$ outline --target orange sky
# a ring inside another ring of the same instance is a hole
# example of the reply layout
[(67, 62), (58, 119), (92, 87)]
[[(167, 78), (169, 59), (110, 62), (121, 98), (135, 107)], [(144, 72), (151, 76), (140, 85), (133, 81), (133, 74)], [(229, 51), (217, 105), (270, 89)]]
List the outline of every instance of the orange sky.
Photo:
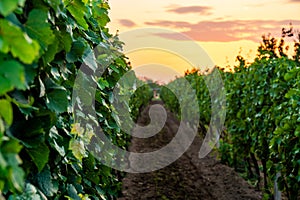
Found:
[[(270, 33), (275, 36), (280, 36), (282, 27), (288, 28), (290, 21), (298, 30), (300, 27), (300, 0), (244, 0), (240, 1), (226, 0), (222, 1), (218, 0), (203, 1), (195, 0), (184, 1), (182, 0), (165, 0), (161, 1), (137, 0), (108, 0), (111, 7), (110, 14), (111, 21), (109, 25), (111, 33), (115, 33), (118, 29), (122, 40), (123, 35), (126, 42), (126, 46), (139, 42), (139, 37), (143, 37), (151, 43), (155, 43), (155, 49), (150, 49), (144, 48), (144, 44), (137, 45), (135, 50), (133, 46), (128, 50), (124, 50), (126, 55), (129, 57), (133, 67), (139, 76), (146, 76), (153, 79), (166, 82), (178, 75), (182, 75), (184, 71), (194, 65), (198, 67), (204, 65), (208, 65), (205, 60), (210, 58), (213, 63), (220, 66), (234, 65), (236, 56), (240, 53), (251, 61), (255, 55), (262, 35)], [(155, 34), (134, 34), (144, 28), (156, 28)], [(192, 49), (188, 49), (189, 45), (186, 45), (187, 38), (199, 46)], [(203, 50), (208, 54), (208, 58), (197, 53), (199, 48)], [(134, 32), (133, 36), (128, 38), (128, 31)], [(170, 44), (168, 48), (164, 49), (168, 43)], [(158, 48), (160, 41), (162, 47)], [(184, 34), (185, 38), (179, 35)], [(162, 32), (157, 32), (160, 28)], [(182, 47), (182, 51), (178, 50)]]

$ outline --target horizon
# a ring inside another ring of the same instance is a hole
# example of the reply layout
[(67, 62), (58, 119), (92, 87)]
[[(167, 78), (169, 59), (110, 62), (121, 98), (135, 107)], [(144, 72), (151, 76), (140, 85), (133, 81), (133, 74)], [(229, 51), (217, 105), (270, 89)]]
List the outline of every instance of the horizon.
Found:
[[(175, 40), (179, 46), (181, 42), (185, 42), (184, 37), (188, 38), (204, 50), (212, 61), (214, 65), (221, 67), (236, 66), (236, 57), (239, 55), (243, 56), (248, 62), (252, 62), (257, 54), (257, 50), (262, 40), (262, 36), (270, 34), (276, 38), (280, 38), (282, 28), (289, 29), (291, 22), (295, 30), (300, 30), (300, 0), (282, 0), (272, 1), (268, 0), (258, 1), (259, 0), (237, 2), (230, 0), (220, 2), (216, 0), (200, 3), (196, 0), (192, 0), (187, 3), (179, 0), (172, 1), (168, 0), (161, 2), (155, 2), (132, 0), (130, 4), (127, 2), (119, 0), (111, 0), (109, 2), (111, 9), (109, 13), (111, 20), (108, 26), (112, 33), (118, 32), (121, 35), (127, 32), (145, 28), (169, 29), (175, 33), (156, 32), (155, 34), (141, 36), (146, 38), (150, 41), (161, 40), (161, 43), (169, 41), (171, 45)], [(183, 75), (184, 71), (193, 67), (199, 67), (203, 67), (203, 63), (196, 63), (192, 66), (185, 61), (157, 51), (150, 52), (145, 50), (134, 51), (126, 54), (138, 76), (146, 76), (152, 79), (162, 80), (168, 82), (177, 75)], [(170, 68), (170, 72), (162, 71), (160, 75), (157, 73), (158, 69), (154, 65), (152, 72), (150, 68), (151, 63), (163, 65)], [(293, 42), (288, 39), (286, 43), (290, 45)], [(144, 66), (143, 70), (137, 70), (139, 66)], [(293, 51), (292, 46), (289, 51), (290, 56)], [(132, 41), (125, 44), (125, 48), (129, 45)], [(195, 52), (191, 57), (198, 56)], [(175, 74), (172, 70), (176, 70)]]

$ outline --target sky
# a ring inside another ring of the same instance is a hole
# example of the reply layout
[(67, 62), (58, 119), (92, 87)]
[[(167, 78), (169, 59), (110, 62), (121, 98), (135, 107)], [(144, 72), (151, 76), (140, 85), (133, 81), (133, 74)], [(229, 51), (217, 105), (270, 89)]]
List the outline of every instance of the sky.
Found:
[(174, 77), (183, 75), (184, 71), (193, 67), (199, 67), (204, 68), (216, 65), (224, 67), (236, 65), (236, 56), (240, 54), (251, 62), (255, 56), (263, 34), (270, 34), (276, 37), (280, 37), (282, 27), (289, 28), (289, 23), (293, 24), (294, 29), (300, 29), (300, 0), (222, 0), (211, 0), (207, 1), (191, 0), (187, 1), (179, 0), (109, 0), (109, 4), (111, 8), (109, 14), (111, 21), (109, 24), (110, 32), (115, 33), (118, 31), (121, 40), (125, 42), (124, 52), (128, 57), (137, 75), (141, 77), (147, 77), (157, 81), (167, 82), (175, 78)]

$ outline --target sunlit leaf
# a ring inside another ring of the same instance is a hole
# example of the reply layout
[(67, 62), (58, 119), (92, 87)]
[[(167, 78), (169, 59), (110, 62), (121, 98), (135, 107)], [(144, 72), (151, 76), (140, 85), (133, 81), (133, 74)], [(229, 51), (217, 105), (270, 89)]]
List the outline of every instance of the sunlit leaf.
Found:
[(63, 0), (63, 2), (65, 5), (67, 9), (70, 13), (73, 16), (80, 26), (82, 26), (85, 30), (88, 29), (88, 25), (84, 17), (85, 17), (85, 13), (87, 13), (87, 8), (81, 0)]
[(72, 124), (71, 133), (72, 134), (73, 134), (80, 137), (83, 135), (84, 131), (85, 131), (83, 127), (80, 126), (80, 123), (74, 123), (76, 124)]
[(290, 89), (286, 94), (285, 97), (287, 98), (291, 98), (291, 97), (296, 95), (300, 96), (300, 90), (299, 89), (295, 89), (294, 88)]
[(24, 33), (23, 33), (21, 29), (10, 22), (4, 19), (0, 19), (0, 52), (6, 53), (11, 52), (13, 56), (18, 58), (23, 62), (27, 64), (31, 63), (37, 58), (39, 54), (39, 50), (40, 46), (39, 45), (36, 41), (32, 40)]
[(9, 153), (16, 154), (20, 152), (20, 151), (23, 147), (18, 141), (14, 139), (10, 139), (9, 141), (4, 143), (1, 148), (1, 150), (2, 152), (7, 154)]
[(0, 12), (3, 16), (7, 16), (8, 15), (16, 9), (18, 5), (23, 5), (25, 1), (26, 0), (1, 0), (0, 3)]
[(70, 141), (69, 148), (72, 152), (76, 159), (79, 159), (77, 160), (82, 161), (82, 157), (83, 158), (87, 156), (87, 153), (85, 149), (83, 141), (82, 141), (78, 139), (71, 139)]
[(285, 74), (284, 76), (284, 80), (289, 81), (297, 76), (297, 74), (299, 71), (299, 69), (292, 69), (292, 70)]
[(13, 112), (12, 107), (10, 102), (4, 99), (1, 99), (0, 102), (0, 117), (2, 117), (5, 121), (8, 126), (10, 126), (12, 124), (13, 118)]

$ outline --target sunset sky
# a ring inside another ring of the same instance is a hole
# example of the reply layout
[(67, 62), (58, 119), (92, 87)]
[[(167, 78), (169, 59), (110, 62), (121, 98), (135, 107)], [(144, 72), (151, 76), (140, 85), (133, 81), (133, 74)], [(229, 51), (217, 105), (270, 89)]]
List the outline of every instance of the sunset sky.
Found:
[[(234, 65), (236, 57), (239, 53), (250, 61), (254, 58), (258, 46), (261, 40), (261, 35), (270, 33), (275, 36), (280, 36), (282, 27), (289, 28), (290, 21), (296, 29), (300, 29), (300, 0), (242, 0), (238, 1), (230, 0), (211, 0), (207, 1), (191, 0), (187, 1), (179, 0), (165, 0), (161, 1), (155, 0), (108, 0), (111, 8), (109, 15), (112, 20), (109, 25), (111, 33), (115, 33), (118, 29), (122, 40), (122, 35), (129, 31), (134, 31), (143, 28), (157, 28), (162, 29), (161, 33), (147, 34), (135, 37), (144, 37), (145, 40), (154, 41), (170, 42), (170, 49), (172, 50), (172, 44), (179, 46), (189, 38), (197, 44), (208, 54), (214, 64), (220, 66)], [(157, 50), (144, 49), (140, 48), (130, 52), (126, 52), (126, 47), (125, 52), (128, 56), (136, 73), (140, 76), (146, 76), (153, 79), (164, 81), (168, 81), (176, 75), (182, 75), (185, 70), (193, 65), (200, 66), (205, 65), (205, 63), (199, 63), (189, 62), (189, 58), (198, 56), (197, 53), (191, 54), (188, 58), (173, 54), (163, 49)], [(134, 35), (129, 39), (126, 40), (126, 45), (136, 42)], [(181, 33), (188, 37), (177, 37)], [(172, 32), (165, 32), (164, 29), (170, 30)]]

